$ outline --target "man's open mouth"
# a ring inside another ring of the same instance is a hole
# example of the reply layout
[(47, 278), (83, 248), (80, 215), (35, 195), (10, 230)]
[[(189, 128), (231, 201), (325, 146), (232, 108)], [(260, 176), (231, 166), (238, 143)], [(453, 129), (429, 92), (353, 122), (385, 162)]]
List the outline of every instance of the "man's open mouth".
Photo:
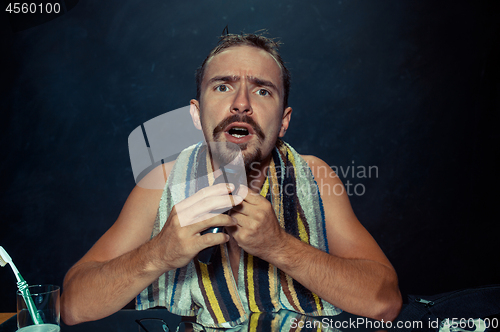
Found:
[(233, 127), (227, 132), (232, 136), (238, 138), (240, 138), (248, 135), (249, 133), (249, 131), (245, 128), (237, 127)]
[(226, 128), (225, 132), (231, 136), (235, 138), (241, 138), (245, 137), (254, 133), (253, 129), (249, 124), (240, 122), (238, 123), (232, 123)]
[(215, 138), (219, 137), (220, 134), (224, 134), (227, 140), (232, 143), (241, 144), (247, 143), (255, 138), (261, 142), (265, 140), (265, 135), (259, 125), (250, 116), (238, 114), (233, 114), (235, 115), (230, 116), (222, 121), (214, 128), (213, 133), (213, 137)]

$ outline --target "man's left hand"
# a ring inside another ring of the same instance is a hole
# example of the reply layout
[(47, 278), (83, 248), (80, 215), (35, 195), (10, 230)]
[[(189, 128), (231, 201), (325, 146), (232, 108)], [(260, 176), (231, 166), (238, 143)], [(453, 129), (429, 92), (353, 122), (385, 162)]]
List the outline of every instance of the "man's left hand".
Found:
[(253, 255), (265, 260), (268, 255), (283, 247), (285, 241), (286, 233), (280, 226), (271, 203), (257, 192), (248, 187), (248, 193), (242, 202), (231, 210), (230, 215), (237, 220), (238, 225), (226, 228), (228, 232), (236, 241), (243, 250)]

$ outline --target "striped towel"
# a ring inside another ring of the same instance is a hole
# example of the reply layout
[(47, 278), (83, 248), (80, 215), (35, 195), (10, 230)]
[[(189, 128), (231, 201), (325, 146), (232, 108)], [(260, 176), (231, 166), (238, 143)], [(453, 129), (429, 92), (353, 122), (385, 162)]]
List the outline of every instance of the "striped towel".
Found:
[[(237, 285), (234, 279), (229, 260), (227, 248), (224, 243), (219, 249), (211, 264), (207, 265), (194, 260), (184, 267), (165, 273), (136, 297), (136, 309), (142, 310), (159, 306), (165, 307), (172, 313), (184, 316), (197, 316), (197, 321), (204, 326), (226, 328), (235, 326), (247, 320), (251, 312), (274, 312), (285, 309), (311, 316), (330, 316), (339, 314), (341, 310), (323, 300), (276, 267), (257, 257), (241, 251)], [(288, 233), (320, 250), (328, 252), (323, 206), (318, 187), (306, 162), (292, 147), (282, 141), (278, 140), (268, 172), (260, 194), (270, 200), (280, 224)], [(199, 176), (206, 173), (209, 166), (206, 148), (200, 143), (186, 149), (180, 154), (170, 175), (163, 193), (151, 237), (156, 236), (161, 230), (173, 206), (203, 187), (213, 183), (213, 176)]]
[[(251, 313), (249, 319), (243, 323), (233, 328), (228, 329), (224, 329), (224, 332), (257, 332), (280, 331), (292, 331), (296, 332), (305, 331), (328, 332), (341, 332), (333, 327), (333, 323), (329, 320), (332, 318), (323, 319), (307, 316), (294, 312), (282, 309), (278, 313), (273, 313), (265, 312)], [(221, 329), (211, 328), (204, 327), (206, 332), (221, 332)], [(202, 329), (194, 327), (192, 331), (197, 331)]]

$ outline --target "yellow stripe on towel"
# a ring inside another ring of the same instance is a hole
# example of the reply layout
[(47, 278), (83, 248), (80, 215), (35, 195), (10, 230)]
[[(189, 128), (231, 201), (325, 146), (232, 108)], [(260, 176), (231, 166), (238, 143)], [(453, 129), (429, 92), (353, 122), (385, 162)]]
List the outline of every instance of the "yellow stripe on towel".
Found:
[(267, 193), (269, 189), (269, 180), (266, 176), (266, 179), (262, 187), (260, 194), (261, 196), (266, 197)]
[(304, 311), (300, 304), (296, 291), (293, 285), (293, 279), (288, 275), (286, 275), (287, 286), (288, 286), (292, 299), (296, 307), (298, 308), (299, 312), (301, 312), (303, 313)]
[(317, 312), (321, 312), (322, 310), (320, 302), (320, 299), (315, 293), (311, 292), (311, 293), (313, 296), (316, 304)]
[(276, 267), (271, 264), (269, 264), (269, 270), (268, 275), (269, 279), (270, 295), (272, 303), (277, 310), (279, 308), (279, 304), (277, 299), (279, 298), (278, 295), (277, 291), (278, 285), (277, 274)]
[(226, 246), (221, 245), (220, 249), (222, 254), (222, 263), (224, 271), (225, 280), (229, 290), (230, 294), (232, 300), (236, 306), (241, 317), (245, 315), (245, 311), (242, 305), (238, 295), (234, 279), (232, 272), (228, 263), (229, 261), (227, 250)]
[(309, 238), (305, 227), (299, 212), (297, 212), (297, 223), (299, 232), (299, 236), (302, 242), (308, 243), (309, 245)]
[(259, 324), (259, 320), (261, 313), (253, 313), (251, 316), (249, 324), (249, 332), (257, 332), (258, 330)]
[(257, 305), (255, 298), (255, 291), (254, 282), (253, 271), (254, 273), (253, 264), (253, 256), (249, 254), (248, 253), (247, 271), (249, 299), (249, 303), (250, 311), (253, 312), (258, 312), (260, 311)]
[(207, 265), (200, 262), (199, 266), (202, 273), (202, 280), (204, 287), (206, 291), (207, 297), (209, 301), (213, 311), (216, 316), (219, 323), (224, 322), (225, 322), (225, 320), (217, 299), (216, 298), (212, 285), (210, 281)]

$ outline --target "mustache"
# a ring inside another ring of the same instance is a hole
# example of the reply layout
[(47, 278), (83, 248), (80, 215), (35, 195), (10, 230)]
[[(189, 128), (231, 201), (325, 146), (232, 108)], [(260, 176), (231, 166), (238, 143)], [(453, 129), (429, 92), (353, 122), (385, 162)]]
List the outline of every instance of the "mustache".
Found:
[(261, 140), (265, 140), (265, 135), (260, 126), (256, 123), (254, 119), (250, 117), (245, 114), (234, 114), (228, 117), (220, 122), (213, 130), (213, 137), (217, 137), (218, 134), (222, 133), (224, 129), (230, 124), (234, 122), (243, 122), (249, 124), (253, 129), (255, 133)]

